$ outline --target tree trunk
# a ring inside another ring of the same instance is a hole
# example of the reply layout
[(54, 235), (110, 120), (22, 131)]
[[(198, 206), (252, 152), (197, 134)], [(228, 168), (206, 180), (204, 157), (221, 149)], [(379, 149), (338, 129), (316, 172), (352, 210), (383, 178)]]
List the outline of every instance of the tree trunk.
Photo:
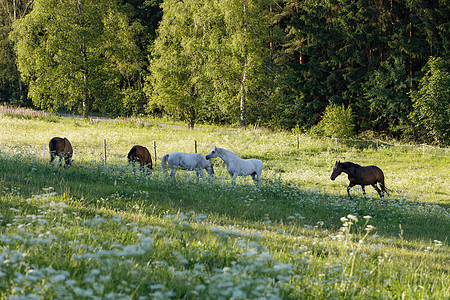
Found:
[[(18, 88), (19, 98), (22, 98), (23, 94), (23, 84), (21, 78), (21, 74), (18, 67), (18, 60), (17, 47), (15, 43), (14, 44), (13, 48), (14, 46), (15, 63), (17, 72)], [(19, 8), (15, 0), (13, 2), (13, 10), (12, 17), (10, 13), (7, 9), (8, 5), (6, 5), (5, 9), (6, 15), (7, 13), (10, 17), (10, 21), (12, 25), (18, 18), (17, 16), (19, 12)], [(28, 6), (32, 3), (31, 2), (30, 0), (28, 4), (27, 3), (21, 14), (21, 17), (23, 17), (27, 11)]]
[(82, 110), (83, 118), (87, 119), (89, 114), (89, 104), (87, 98), (86, 83), (87, 85), (87, 76), (85, 72), (84, 76), (83, 81), (84, 79), (84, 85), (82, 97)]
[[(195, 84), (192, 84), (190, 88), (190, 95), (192, 103), (190, 105), (187, 112), (188, 116), (187, 115), (188, 123), (188, 127), (189, 129), (193, 129), (195, 124), (196, 118), (196, 111), (195, 107), (197, 99), (197, 93)], [(191, 74), (193, 73), (191, 69)]]
[(194, 127), (196, 119), (196, 113), (194, 108), (190, 108), (188, 120), (188, 128), (190, 129), (194, 129)]
[(242, 78), (240, 90), (241, 95), (240, 96), (240, 125), (241, 127), (245, 127), (246, 126), (245, 113), (245, 109), (246, 91), (245, 87), (246, 75), (246, 58), (245, 56), (244, 67), (243, 78)]
[(245, 108), (246, 94), (246, 85), (247, 65), (248, 55), (246, 43), (247, 43), (247, 0), (244, 0), (243, 4), (244, 22), (243, 26), (244, 34), (244, 46), (243, 44), (244, 49), (243, 66), (243, 71), (241, 84), (240, 91), (240, 126), (245, 128), (246, 124)]

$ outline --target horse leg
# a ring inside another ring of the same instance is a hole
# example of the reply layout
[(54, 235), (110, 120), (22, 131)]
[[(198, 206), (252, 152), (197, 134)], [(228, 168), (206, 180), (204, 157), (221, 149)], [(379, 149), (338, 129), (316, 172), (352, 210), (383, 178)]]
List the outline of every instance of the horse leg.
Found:
[(175, 175), (176, 167), (172, 167), (171, 170), (170, 176), (173, 180), (175, 177)]
[(351, 183), (347, 188), (347, 192), (350, 199), (352, 199), (351, 195), (350, 194), (350, 189), (355, 185), (351, 185)]
[(56, 151), (51, 151), (50, 154), (51, 158), (50, 160), (50, 164), (54, 165), (52, 164), (54, 164), (54, 160), (56, 156)]
[(145, 173), (150, 174), (151, 176), (152, 172), (151, 164), (149, 163), (144, 166), (146, 166)]
[(362, 186), (362, 190), (364, 197), (365, 199), (366, 197), (366, 195), (365, 186)]
[[(377, 183), (375, 183), (371, 186), (373, 186), (376, 191), (377, 191), (380, 196), (381, 199), (385, 198), (384, 197), (384, 196), (380, 190), (377, 185)], [(382, 184), (381, 187), (383, 187)]]
[(259, 175), (258, 177), (256, 173), (252, 173), (251, 175), (254, 182), (255, 186), (259, 185)]
[(197, 180), (197, 184), (199, 181), (199, 177), (201, 176), (203, 180), (204, 176), (203, 178), (203, 173), (202, 169), (195, 169), (196, 173)]
[(379, 182), (381, 189), (383, 193), (383, 197), (384, 195), (385, 192), (388, 196), (389, 194), (386, 189), (384, 184), (384, 180), (383, 183)]
[(143, 174), (146, 174), (147, 172), (148, 164), (144, 161), (146, 160), (140, 160), (140, 169)]
[(231, 177), (231, 181), (232, 185), (236, 185), (236, 180), (238, 176), (238, 173), (235, 173), (231, 175), (230, 173)]
[(68, 156), (69, 155), (64, 155), (64, 168), (66, 168), (70, 166), (70, 160)]
[(62, 164), (63, 159), (63, 155), (61, 152), (59, 155), (58, 153), (59, 159), (59, 166), (63, 165)]

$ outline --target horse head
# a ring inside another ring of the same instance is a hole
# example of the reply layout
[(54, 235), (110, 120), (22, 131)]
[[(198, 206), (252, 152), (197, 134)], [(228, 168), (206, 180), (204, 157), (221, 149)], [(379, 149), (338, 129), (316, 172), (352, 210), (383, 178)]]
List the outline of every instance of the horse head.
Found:
[(72, 156), (67, 155), (64, 157), (65, 161), (65, 167), (67, 166), (71, 166), (71, 164), (73, 161), (71, 157)]
[(208, 160), (212, 158), (216, 158), (220, 155), (219, 154), (217, 150), (219, 149), (215, 146), (213, 150), (207, 155), (204, 157)]
[(334, 179), (341, 174), (343, 170), (342, 163), (341, 165), (340, 161), (336, 161), (335, 165), (334, 165), (330, 179), (332, 180), (336, 180)]

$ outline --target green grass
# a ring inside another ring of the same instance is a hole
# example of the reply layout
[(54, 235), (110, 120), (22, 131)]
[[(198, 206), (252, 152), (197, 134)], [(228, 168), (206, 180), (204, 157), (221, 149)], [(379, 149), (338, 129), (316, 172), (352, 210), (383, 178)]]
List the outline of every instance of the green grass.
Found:
[[(73, 298), (153, 299), (186, 298), (218, 299), (273, 298), (293, 299), (308, 298), (370, 299), (375, 298), (440, 299), (450, 297), (448, 233), (450, 229), (448, 173), (449, 158), (414, 154), (393, 147), (377, 151), (341, 145), (336, 153), (334, 141), (322, 141), (301, 136), (300, 151), (297, 156), (295, 135), (264, 130), (242, 130), (208, 126), (194, 130), (156, 126), (137, 122), (89, 121), (53, 117), (50, 123), (44, 118), (17, 118), (3, 115), (0, 122), (0, 297)], [(260, 188), (254, 187), (249, 178), (239, 180), (234, 188), (220, 159), (214, 161), (217, 178), (212, 182), (206, 179), (197, 180), (194, 174), (178, 171), (176, 182), (166, 178), (158, 168), (150, 175), (136, 173), (126, 162), (126, 154), (134, 143), (152, 147), (156, 140), (158, 156), (174, 151), (193, 152), (197, 140), (199, 152), (207, 154), (215, 145), (230, 149), (242, 157), (258, 157), (264, 161), (263, 180)], [(359, 196), (361, 191), (355, 190), (353, 200), (348, 199), (345, 189), (348, 180), (342, 175), (334, 182), (328, 179), (335, 160), (379, 165), (385, 173), (391, 194), (382, 202), (371, 189), (366, 200)], [(64, 136), (70, 139), (75, 150), (73, 167), (67, 169), (48, 165), (47, 142), (54, 136)], [(102, 162), (104, 138), (107, 142), (107, 166)]]

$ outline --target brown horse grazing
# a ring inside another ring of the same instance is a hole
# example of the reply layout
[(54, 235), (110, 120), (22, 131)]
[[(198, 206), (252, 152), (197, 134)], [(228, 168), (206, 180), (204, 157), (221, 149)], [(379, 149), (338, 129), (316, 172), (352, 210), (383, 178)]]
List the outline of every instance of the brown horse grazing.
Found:
[(50, 157), (51, 155), (50, 163), (52, 164), (56, 156), (59, 156), (60, 160), (60, 165), (62, 160), (64, 157), (65, 163), (65, 167), (70, 166), (71, 164), (72, 159), (73, 151), (71, 144), (67, 138), (66, 138), (55, 137), (50, 140), (49, 145)]
[[(361, 185), (364, 196), (366, 196), (365, 189), (365, 185), (372, 185), (379, 195), (382, 200), (384, 197), (384, 193), (387, 193), (384, 182), (384, 175), (381, 169), (375, 166), (366, 166), (364, 167), (354, 163), (348, 162), (344, 162), (336, 161), (333, 171), (331, 175), (330, 179), (333, 180), (343, 172), (347, 174), (350, 182), (347, 191), (348, 195), (351, 200), (350, 190), (353, 186), (357, 185)], [(379, 183), (382, 191), (382, 193), (376, 184)]]
[(152, 170), (152, 159), (150, 154), (147, 148), (139, 145), (136, 145), (132, 147), (127, 156), (128, 157), (128, 161), (133, 164), (137, 161), (140, 163), (140, 167), (143, 172), (146, 165), (149, 170)]

